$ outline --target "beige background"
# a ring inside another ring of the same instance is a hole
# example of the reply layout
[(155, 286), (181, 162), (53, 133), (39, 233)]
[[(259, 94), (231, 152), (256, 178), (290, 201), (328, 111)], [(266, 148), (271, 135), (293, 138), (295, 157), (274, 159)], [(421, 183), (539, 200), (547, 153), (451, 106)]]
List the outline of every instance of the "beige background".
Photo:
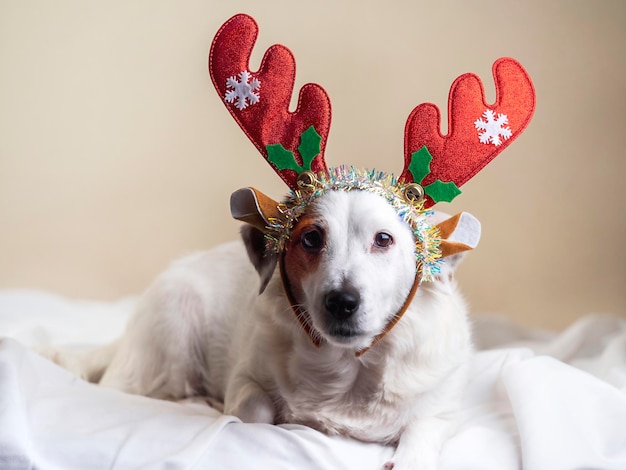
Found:
[(399, 173), (402, 167), (404, 123), (413, 106), (429, 100), (445, 109), (449, 86), (458, 75), (471, 70), (482, 76), (490, 102), (495, 98), (490, 66), (498, 56), (517, 57), (534, 79), (539, 104), (531, 126), (510, 148), (463, 188), (464, 194), (442, 210), (473, 212), (483, 223), (483, 242), (460, 269), (459, 277), (474, 311), (510, 316), (525, 324), (562, 327), (587, 312), (626, 313), (626, 222), (624, 189), (626, 134), (626, 3), (622, 1), (360, 1), (164, 1), (0, 0), (0, 288), (39, 288), (78, 298), (113, 299), (141, 291), (173, 258), (236, 237), (238, 224), (230, 219), (227, 201), (232, 190), (251, 184), (278, 198), (286, 189), (232, 121), (212, 87), (205, 66), (211, 39), (222, 22), (241, 10), (255, 15), (262, 29), (251, 67), (255, 70), (266, 47), (278, 41), (291, 47), (298, 62), (298, 86), (310, 80), (324, 85), (333, 100), (334, 119), (327, 151), (328, 164), (350, 163)]

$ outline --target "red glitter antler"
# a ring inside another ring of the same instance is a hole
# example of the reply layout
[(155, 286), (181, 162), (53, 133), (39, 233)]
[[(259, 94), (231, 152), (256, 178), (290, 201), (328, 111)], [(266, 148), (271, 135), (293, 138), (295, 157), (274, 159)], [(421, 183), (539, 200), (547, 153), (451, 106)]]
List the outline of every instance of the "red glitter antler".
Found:
[(257, 73), (249, 70), (249, 59), (258, 34), (258, 24), (248, 15), (240, 14), (231, 18), (220, 28), (213, 41), (209, 58), (209, 69), (213, 83), (233, 117), (261, 153), (272, 165), (281, 178), (293, 189), (297, 189), (297, 176), (301, 171), (326, 172), (327, 168), (324, 157), (324, 151), (331, 121), (331, 105), (325, 90), (317, 84), (305, 84), (300, 91), (297, 109), (292, 113), (288, 111), (295, 81), (295, 60), (290, 50), (281, 45), (273, 45), (267, 50)]
[(511, 143), (527, 126), (534, 112), (535, 104), (535, 94), (533, 85), (527, 73), (518, 62), (510, 58), (501, 58), (494, 63), (493, 72), (496, 88), (496, 102), (491, 106), (485, 102), (484, 91), (481, 81), (475, 74), (467, 73), (456, 79), (450, 90), (448, 110), (448, 134), (444, 136), (440, 131), (441, 114), (437, 106), (430, 103), (421, 104), (414, 109), (408, 118), (405, 130), (405, 167), (399, 180), (419, 183), (424, 187), (427, 197), (425, 205), (430, 206), (439, 201), (449, 201), (460, 193), (459, 187), (471, 178)]

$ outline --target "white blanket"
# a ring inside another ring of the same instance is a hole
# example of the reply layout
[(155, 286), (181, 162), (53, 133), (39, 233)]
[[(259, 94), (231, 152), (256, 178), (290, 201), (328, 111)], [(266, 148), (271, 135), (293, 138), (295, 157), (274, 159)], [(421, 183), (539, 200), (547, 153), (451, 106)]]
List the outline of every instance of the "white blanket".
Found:
[[(379, 469), (392, 453), (390, 448), (322, 434), (303, 426), (244, 424), (232, 416), (223, 416), (201, 402), (174, 403), (129, 395), (84, 382), (32, 352), (27, 346), (51, 344), (85, 348), (109, 341), (121, 333), (135, 299), (114, 303), (78, 302), (32, 291), (0, 291), (0, 338), (0, 386), (0, 469), (9, 469), (249, 469)], [(476, 317), (475, 334), (479, 350), (475, 356), (458, 432), (443, 448), (440, 468), (448, 470), (504, 470), (521, 468), (543, 470), (604, 469), (626, 470), (626, 320), (611, 316), (588, 315), (559, 335), (517, 327), (493, 318)]]

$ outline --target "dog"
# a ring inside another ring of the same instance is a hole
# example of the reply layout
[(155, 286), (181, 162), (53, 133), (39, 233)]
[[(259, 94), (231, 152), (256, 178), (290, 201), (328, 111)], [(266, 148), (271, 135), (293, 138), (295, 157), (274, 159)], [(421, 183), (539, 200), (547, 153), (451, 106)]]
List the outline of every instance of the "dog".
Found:
[[(384, 198), (366, 191), (328, 191), (309, 205), (296, 224), (284, 250), (284, 274), (299, 308), (308, 313), (308, 328), (315, 333), (316, 344), (302, 327), (301, 319), (294, 315), (273, 253), (268, 253), (263, 231), (245, 223), (241, 239), (174, 262), (143, 294), (123, 336), (113, 343), (77, 357), (56, 353), (47, 355), (88, 380), (131, 393), (173, 401), (199, 395), (225, 413), (251, 423), (300, 423), (330, 435), (344, 435), (368, 442), (397, 445), (392, 461), (382, 464), (387, 469), (435, 469), (441, 447), (453, 430), (463, 392), (472, 345), (466, 305), (454, 279), (454, 271), (464, 252), (446, 258), (437, 277), (421, 283), (401, 319), (375, 345), (371, 345), (406, 301), (416, 278), (415, 241), (411, 229)], [(475, 233), (469, 241), (463, 228), (478, 221), (464, 212), (447, 238), (476, 247), (478, 239)], [(450, 219), (436, 212), (431, 223)]]
[(435, 470), (441, 449), (454, 430), (473, 350), (467, 308), (453, 275), (465, 253), (478, 245), (481, 223), (467, 212), (451, 216), (426, 210), (439, 201), (449, 202), (462, 192), (458, 189), (521, 134), (534, 114), (535, 94), (531, 79), (521, 65), (511, 58), (500, 58), (492, 66), (497, 89), (495, 104), (486, 104), (481, 80), (471, 72), (457, 78), (449, 91), (449, 135), (440, 134), (440, 110), (431, 103), (421, 103), (410, 113), (405, 129), (404, 169), (399, 177), (345, 167), (327, 168), (324, 154), (331, 121), (330, 99), (322, 87), (311, 82), (300, 89), (296, 110), (290, 108), (296, 73), (294, 55), (283, 45), (270, 46), (256, 72), (248, 66), (259, 29), (254, 19), (242, 13), (226, 21), (215, 35), (209, 54), (209, 70), (212, 82), (229, 113), (292, 192), (281, 205), (250, 187), (235, 192), (231, 197), (232, 216), (244, 222), (241, 240), (175, 262), (143, 295), (123, 337), (107, 346), (77, 356), (51, 350), (48, 356), (88, 380), (131, 393), (175, 401), (198, 395), (225, 413), (251, 423), (297, 423), (330, 434), (397, 446), (390, 462), (380, 462), (383, 468)]

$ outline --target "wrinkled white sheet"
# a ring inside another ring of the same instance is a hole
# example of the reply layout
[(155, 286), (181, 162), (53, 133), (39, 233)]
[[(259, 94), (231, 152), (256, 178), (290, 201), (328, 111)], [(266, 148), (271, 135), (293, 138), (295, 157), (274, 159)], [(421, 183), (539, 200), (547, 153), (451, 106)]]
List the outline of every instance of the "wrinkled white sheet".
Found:
[[(53, 344), (74, 347), (87, 347), (107, 342), (120, 334), (135, 301), (131, 299), (115, 303), (77, 302), (42, 293), (25, 291), (0, 291), (0, 358), (0, 468), (5, 469), (192, 469), (378, 469), (393, 454), (390, 448), (337, 437), (331, 438), (299, 425), (274, 426), (242, 423), (233, 417), (224, 416), (200, 402), (175, 403), (129, 395), (83, 382), (29, 350), (27, 346)], [(458, 434), (444, 446), (440, 468), (450, 470), (504, 470), (521, 468), (543, 470), (604, 469), (626, 470), (626, 320), (613, 316), (589, 315), (558, 335), (521, 328), (494, 318), (476, 317), (475, 336), (480, 349), (474, 358)]]

